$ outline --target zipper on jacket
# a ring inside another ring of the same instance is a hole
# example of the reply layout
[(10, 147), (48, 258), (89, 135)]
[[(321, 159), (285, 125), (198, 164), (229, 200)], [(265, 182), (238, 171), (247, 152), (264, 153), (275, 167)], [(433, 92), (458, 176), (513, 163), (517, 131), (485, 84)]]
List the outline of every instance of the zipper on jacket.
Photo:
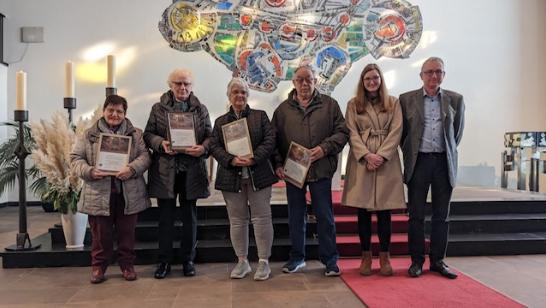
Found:
[(128, 201), (130, 201), (126, 198), (128, 197), (126, 193), (125, 185), (125, 181), (122, 181), (121, 184), (122, 184), (121, 186), (123, 191), (124, 201), (124, 214), (127, 215), (128, 205)]
[(248, 167), (249, 171), (249, 175), (251, 184), (254, 192), (257, 191), (257, 190), (254, 184), (253, 174), (254, 172), (249, 168)]

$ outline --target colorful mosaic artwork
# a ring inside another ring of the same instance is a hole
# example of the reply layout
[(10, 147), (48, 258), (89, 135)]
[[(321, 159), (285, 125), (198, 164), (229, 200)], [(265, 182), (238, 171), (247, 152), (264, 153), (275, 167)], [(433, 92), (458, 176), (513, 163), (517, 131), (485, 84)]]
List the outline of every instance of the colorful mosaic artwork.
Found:
[(253, 89), (268, 92), (274, 91), (281, 80), (290, 80), (294, 71), (298, 66), (306, 64), (312, 65), (318, 73), (317, 89), (325, 93), (330, 93), (346, 74), (354, 62), (369, 54), (375, 57), (408, 58), (418, 44), (422, 31), (422, 18), (418, 7), (404, 0), (229, 0), (223, 1), (209, 0), (176, 1), (165, 10), (159, 23), (159, 30), (172, 48), (186, 52), (204, 50), (222, 63), (236, 75), (245, 79)]

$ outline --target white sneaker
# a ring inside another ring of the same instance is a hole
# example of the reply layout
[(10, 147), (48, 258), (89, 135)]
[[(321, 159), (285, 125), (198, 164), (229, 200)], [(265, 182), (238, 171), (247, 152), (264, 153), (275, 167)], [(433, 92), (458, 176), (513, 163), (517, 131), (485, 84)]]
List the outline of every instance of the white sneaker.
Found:
[(235, 279), (240, 279), (244, 278), (247, 274), (251, 272), (252, 270), (247, 259), (243, 261), (239, 261), (236, 265), (231, 272), (230, 277), (230, 278)]
[(271, 272), (271, 270), (269, 266), (269, 263), (264, 261), (259, 261), (258, 267), (256, 271), (254, 276), (254, 280), (259, 281), (263, 281), (269, 279)]

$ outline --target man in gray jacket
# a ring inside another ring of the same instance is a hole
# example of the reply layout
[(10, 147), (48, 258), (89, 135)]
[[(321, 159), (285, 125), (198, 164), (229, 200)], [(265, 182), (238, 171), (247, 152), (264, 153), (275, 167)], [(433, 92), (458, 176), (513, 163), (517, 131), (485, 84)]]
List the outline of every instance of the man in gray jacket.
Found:
[(293, 82), (295, 88), (274, 112), (272, 124), (276, 131), (277, 145), (278, 154), (275, 159), (276, 173), (279, 178), (284, 179), (283, 163), (286, 158), (290, 143), (293, 141), (311, 150), (311, 165), (302, 189), (288, 182), (286, 184), (286, 191), (289, 210), (289, 230), (292, 247), (290, 254), (290, 260), (283, 267), (283, 272), (292, 273), (302, 269), (305, 265), (306, 198), (306, 191), (309, 186), (313, 206), (317, 219), (317, 226), (320, 260), (326, 267), (325, 276), (337, 276), (341, 274), (337, 265), (338, 253), (336, 246), (335, 224), (333, 216), (331, 186), (333, 176), (337, 168), (338, 154), (347, 142), (349, 135), (343, 115), (337, 102), (329, 96), (321, 94), (315, 89), (316, 80), (313, 69), (309, 66), (303, 66), (296, 69), (294, 73)]
[(412, 263), (408, 271), (410, 277), (419, 277), (422, 273), (422, 268), (425, 258), (425, 235), (424, 230), (425, 208), (429, 187), (431, 187), (432, 203), (432, 222), (430, 240), (430, 270), (440, 273), (444, 277), (454, 279), (458, 276), (443, 261), (447, 249), (449, 226), (449, 211), (451, 195), (456, 182), (457, 164), (457, 147), (462, 137), (464, 124), (464, 101), (461, 94), (440, 88), (445, 73), (443, 59), (432, 57), (423, 62), (420, 75), (423, 82), (423, 88), (405, 93), (400, 96), (400, 103), (402, 108), (404, 125), (401, 143), (404, 156), (404, 180), (408, 188), (409, 229), (408, 234), (409, 247)]

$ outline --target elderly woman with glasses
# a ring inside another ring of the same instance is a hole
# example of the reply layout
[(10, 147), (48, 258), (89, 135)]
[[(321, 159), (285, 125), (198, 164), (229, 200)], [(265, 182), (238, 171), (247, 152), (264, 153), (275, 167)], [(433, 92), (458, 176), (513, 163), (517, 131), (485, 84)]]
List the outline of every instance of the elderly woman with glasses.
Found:
[[(217, 174), (215, 188), (221, 190), (226, 203), (230, 224), (230, 234), (233, 247), (238, 258), (238, 262), (231, 272), (230, 277), (234, 279), (244, 278), (252, 270), (248, 261), (249, 229), (249, 216), (253, 225), (259, 260), (259, 264), (254, 276), (254, 280), (267, 280), (271, 272), (268, 261), (270, 256), (273, 238), (273, 230), (270, 203), (272, 186), (277, 180), (269, 160), (275, 146), (275, 134), (265, 111), (253, 109), (248, 105), (249, 88), (245, 81), (239, 78), (233, 78), (227, 86), (227, 94), (230, 104), (229, 111), (217, 119), (214, 126), (210, 147), (211, 153), (218, 162)], [(244, 118), (246, 119), (252, 151), (252, 157), (233, 155), (234, 151), (228, 152), (223, 127), (227, 124)]]
[[(144, 133), (144, 139), (147, 145), (152, 151), (152, 162), (148, 176), (148, 182), (150, 197), (156, 198), (159, 209), (159, 250), (158, 263), (154, 275), (155, 279), (163, 279), (170, 273), (171, 265), (174, 260), (173, 240), (175, 236), (176, 202), (177, 196), (180, 206), (182, 224), (181, 245), (181, 258), (184, 276), (189, 277), (196, 275), (196, 270), (193, 262), (196, 254), (197, 214), (196, 205), (197, 199), (206, 198), (210, 195), (206, 164), (206, 159), (208, 155), (208, 146), (212, 129), (208, 111), (206, 107), (193, 92), (193, 73), (186, 69), (176, 69), (169, 75), (167, 83), (170, 89), (161, 95), (160, 102), (153, 105)], [(195, 142), (192, 146), (178, 149), (170, 144), (169, 116), (173, 119), (181, 113), (193, 119)]]

